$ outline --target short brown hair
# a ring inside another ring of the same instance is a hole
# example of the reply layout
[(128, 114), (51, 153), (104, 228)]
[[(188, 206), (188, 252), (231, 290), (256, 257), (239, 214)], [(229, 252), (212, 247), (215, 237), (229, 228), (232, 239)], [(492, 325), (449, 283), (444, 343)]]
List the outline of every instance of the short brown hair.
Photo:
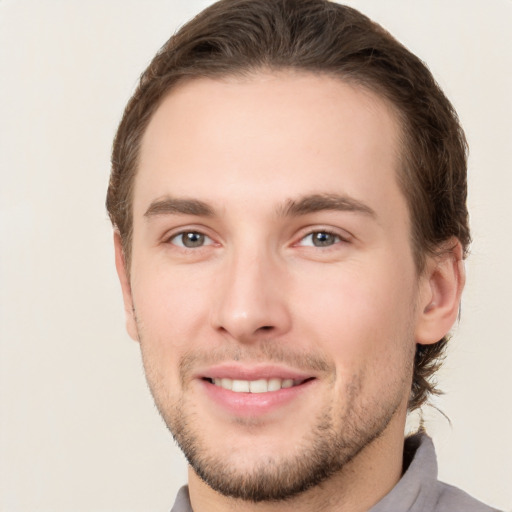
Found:
[[(432, 254), (446, 241), (456, 236), (466, 253), (470, 240), (466, 202), (467, 187), (466, 178), (467, 144), (455, 111), (424, 63), (409, 51), (381, 27), (355, 9), (324, 0), (221, 0), (203, 11), (171, 37), (159, 51), (141, 77), (139, 85), (126, 107), (114, 141), (112, 157), (112, 168), (106, 204), (112, 222), (121, 234), (125, 256), (129, 266), (132, 234), (132, 194), (142, 136), (153, 114), (169, 91), (180, 81), (203, 77), (219, 77), (231, 75), (249, 75), (260, 70), (278, 70), (289, 69), (328, 74), (372, 90), (394, 106), (402, 125), (402, 160), (398, 175), (399, 182), (408, 204), (412, 226), (411, 240), (418, 271), (423, 269), (426, 254)], [(434, 345), (417, 345), (413, 381), (409, 406), (411, 410), (421, 406), (431, 393), (437, 393), (432, 377), (440, 365), (447, 341), (445, 337)]]

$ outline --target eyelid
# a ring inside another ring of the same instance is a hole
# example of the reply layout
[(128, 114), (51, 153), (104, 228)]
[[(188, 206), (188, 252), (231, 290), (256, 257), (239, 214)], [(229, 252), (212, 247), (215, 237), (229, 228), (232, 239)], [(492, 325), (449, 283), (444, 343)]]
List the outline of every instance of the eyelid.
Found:
[[(181, 249), (189, 250), (190, 249), (196, 250), (208, 246), (213, 245), (214, 241), (207, 235), (203, 233), (197, 231), (185, 230), (186, 231), (179, 232), (175, 234), (168, 239), (168, 243), (169, 243), (178, 247)], [(174, 240), (178, 240), (185, 235), (190, 233), (193, 233), (204, 237), (204, 243), (196, 247), (188, 247), (183, 243), (178, 243)]]
[(354, 236), (345, 230), (340, 228), (335, 228), (331, 226), (327, 227), (328, 226), (317, 225), (319, 226), (309, 226), (306, 228), (301, 229), (295, 239), (296, 240), (293, 245), (297, 246), (306, 238), (316, 233), (325, 233), (339, 238), (341, 240), (330, 246), (326, 246), (325, 248), (332, 247), (338, 243), (344, 242), (345, 243), (349, 243), (354, 240)]
[(210, 242), (201, 247), (203, 247), (218, 244), (217, 237), (210, 231), (212, 230), (205, 227), (206, 226), (196, 225), (185, 225), (183, 226), (175, 227), (165, 232), (161, 239), (163, 243), (170, 244), (175, 246), (186, 250), (191, 249), (186, 247), (172, 243), (172, 240), (186, 233), (197, 233), (202, 235), (206, 238), (210, 240)]

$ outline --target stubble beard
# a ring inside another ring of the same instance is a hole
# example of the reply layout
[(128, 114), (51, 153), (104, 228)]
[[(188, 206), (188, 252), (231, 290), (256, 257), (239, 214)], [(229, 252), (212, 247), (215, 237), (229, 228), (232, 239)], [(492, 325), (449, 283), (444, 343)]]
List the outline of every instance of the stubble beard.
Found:
[(310, 431), (300, 442), (300, 447), (293, 455), (263, 456), (250, 470), (237, 468), (229, 459), (228, 453), (219, 453), (211, 448), (216, 444), (215, 438), (205, 442), (206, 428), (202, 433), (198, 432), (196, 426), (204, 423), (187, 412), (181, 399), (170, 414), (160, 411), (173, 437), (183, 452), (188, 462), (198, 476), (214, 490), (225, 496), (252, 502), (277, 502), (291, 499), (327, 480), (343, 470), (353, 459), (383, 433), (400, 405), (400, 401), (376, 418), (374, 409), (363, 420), (353, 408), (347, 410), (346, 419), (338, 431), (334, 428), (333, 413), (330, 408), (319, 415)]
[[(321, 412), (317, 415), (308, 432), (299, 440), (293, 454), (266, 455), (258, 454), (258, 459), (249, 469), (237, 467), (230, 459), (230, 447), (225, 447), (223, 452), (218, 449), (219, 440), (208, 438), (208, 428), (203, 418), (195, 412), (194, 407), (186, 398), (187, 394), (185, 388), (178, 400), (172, 402), (162, 385), (163, 381), (145, 364), (147, 378), (158, 409), (173, 437), (183, 452), (188, 462), (198, 476), (214, 490), (225, 496), (253, 502), (274, 502), (289, 500), (340, 473), (360, 453), (384, 432), (402, 403), (403, 397), (397, 386), (396, 393), (383, 401), (380, 396), (361, 404), (361, 389), (364, 379), (363, 375), (353, 377), (344, 387), (346, 401), (342, 411), (334, 410), (331, 404), (326, 404)], [(182, 385), (185, 380), (182, 374)]]

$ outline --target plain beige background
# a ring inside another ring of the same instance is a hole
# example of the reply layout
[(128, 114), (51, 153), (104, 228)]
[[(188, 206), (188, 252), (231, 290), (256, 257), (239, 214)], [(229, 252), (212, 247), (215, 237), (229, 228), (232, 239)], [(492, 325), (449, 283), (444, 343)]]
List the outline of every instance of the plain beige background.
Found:
[[(175, 28), (210, 2), (197, 0), (0, 0), (0, 510), (4, 512), (169, 511), (178, 488), (186, 481), (185, 464), (157, 414), (145, 386), (137, 345), (125, 334), (121, 297), (114, 270), (110, 228), (103, 204), (108, 177), (110, 144), (123, 108), (142, 69)], [(427, 425), (438, 447), (441, 477), (496, 507), (512, 511), (512, 371), (512, 343), (510, 332), (512, 281), (512, 173), (510, 156), (512, 143), (512, 0), (353, 0), (347, 2), (377, 20), (428, 63), (460, 114), (471, 145), (469, 201), (474, 238), (460, 325), (456, 328), (447, 363), (439, 378), (446, 395), (434, 402), (451, 419), (452, 425), (433, 409), (426, 411)]]

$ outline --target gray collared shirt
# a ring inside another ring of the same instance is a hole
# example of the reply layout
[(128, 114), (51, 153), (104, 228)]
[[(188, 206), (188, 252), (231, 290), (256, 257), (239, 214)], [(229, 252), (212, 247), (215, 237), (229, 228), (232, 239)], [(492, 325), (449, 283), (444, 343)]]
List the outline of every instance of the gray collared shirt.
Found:
[[(437, 481), (437, 463), (435, 451), (432, 441), (426, 434), (418, 434), (407, 439), (405, 443), (405, 460), (409, 452), (412, 459), (403, 476), (394, 488), (387, 495), (371, 508), (369, 512), (498, 512), (493, 509), (474, 499), (464, 492), (452, 486)], [(193, 512), (189, 498), (188, 487), (184, 486), (179, 491), (174, 505), (171, 512)]]

